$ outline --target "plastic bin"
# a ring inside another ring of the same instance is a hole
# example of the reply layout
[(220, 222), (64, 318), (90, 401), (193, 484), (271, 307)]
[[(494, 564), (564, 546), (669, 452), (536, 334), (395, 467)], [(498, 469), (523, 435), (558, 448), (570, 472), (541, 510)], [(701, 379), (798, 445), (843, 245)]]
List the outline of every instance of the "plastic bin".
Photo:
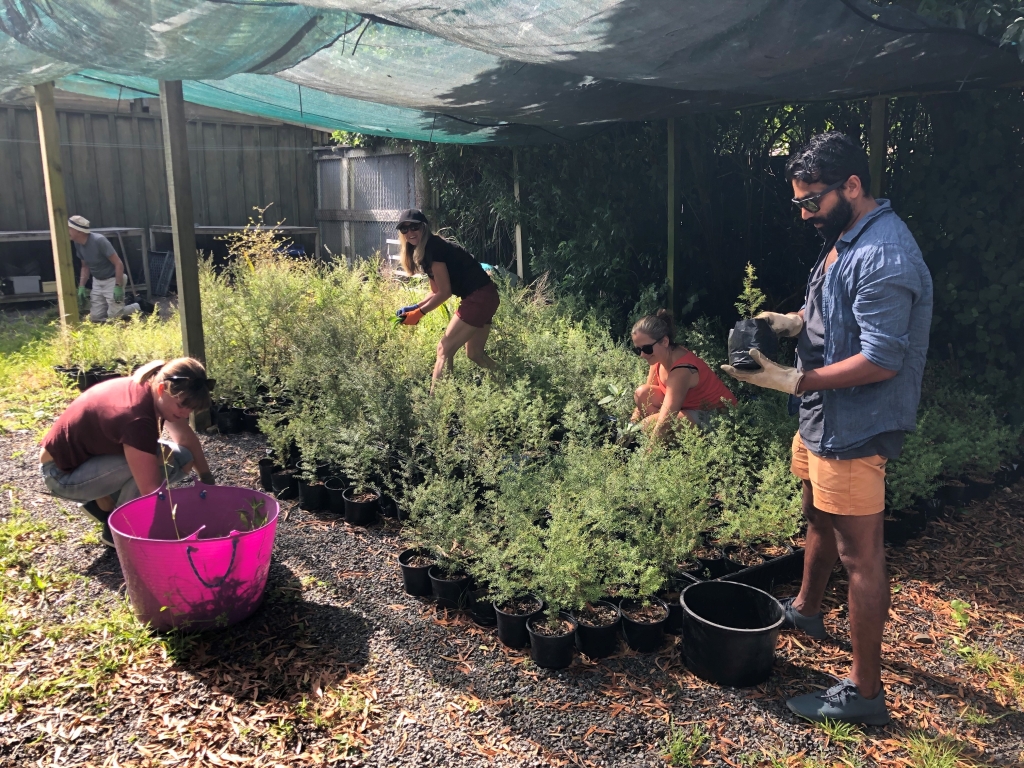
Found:
[(11, 280), (14, 294), (33, 294), (42, 292), (40, 291), (41, 276), (13, 276), (9, 278)]

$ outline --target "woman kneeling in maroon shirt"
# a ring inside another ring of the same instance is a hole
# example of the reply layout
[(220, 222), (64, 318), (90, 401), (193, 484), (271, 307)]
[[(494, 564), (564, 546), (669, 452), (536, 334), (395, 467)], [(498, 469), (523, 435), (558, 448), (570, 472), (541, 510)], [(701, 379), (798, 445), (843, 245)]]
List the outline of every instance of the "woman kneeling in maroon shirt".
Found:
[[(82, 511), (103, 525), (102, 542), (113, 547), (107, 519), (115, 507), (156, 490), (163, 482), (183, 479), (195, 468), (202, 483), (215, 484), (198, 437), (187, 422), (192, 411), (209, 409), (213, 383), (200, 362), (191, 358), (179, 358), (166, 362), (157, 360), (142, 367), (130, 378), (118, 378), (95, 385), (79, 396), (55, 422), (41, 443), (40, 467), (46, 486), (55, 496), (79, 502)], [(159, 439), (165, 426), (171, 440)]]

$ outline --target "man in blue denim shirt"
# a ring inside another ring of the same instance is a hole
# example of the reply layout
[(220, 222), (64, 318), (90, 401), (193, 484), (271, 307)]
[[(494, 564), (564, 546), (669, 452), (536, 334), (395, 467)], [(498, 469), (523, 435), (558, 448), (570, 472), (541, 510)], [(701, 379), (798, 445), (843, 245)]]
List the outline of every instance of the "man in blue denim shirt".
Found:
[(899, 457), (905, 432), (915, 428), (932, 312), (932, 280), (915, 240), (887, 201), (871, 198), (867, 157), (860, 145), (838, 131), (818, 135), (791, 157), (786, 169), (803, 219), (815, 225), (826, 242), (808, 281), (804, 306), (797, 314), (760, 314), (779, 335), (797, 337), (797, 368), (777, 365), (751, 350), (763, 369), (749, 373), (722, 366), (739, 380), (799, 396), (799, 433), (794, 437), (792, 471), (803, 481), (803, 510), (808, 522), (803, 580), (798, 597), (784, 601), (786, 624), (819, 639), (826, 637), (820, 606), (837, 557), (849, 573), (849, 614), (854, 658), (851, 676), (824, 692), (795, 697), (786, 703), (793, 712), (814, 721), (828, 719), (879, 725), (889, 721), (880, 675), (882, 637), (890, 599), (883, 544), (886, 461)]

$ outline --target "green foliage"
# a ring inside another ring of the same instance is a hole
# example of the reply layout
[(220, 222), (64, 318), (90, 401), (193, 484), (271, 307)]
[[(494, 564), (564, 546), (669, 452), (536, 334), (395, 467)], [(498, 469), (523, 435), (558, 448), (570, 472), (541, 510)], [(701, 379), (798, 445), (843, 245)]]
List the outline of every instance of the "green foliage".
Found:
[(948, 25), (970, 30), (999, 41), (1002, 46), (1016, 47), (1018, 56), (1024, 62), (1024, 0), (921, 0), (916, 10), (919, 14), (936, 19)]
[(694, 724), (688, 729), (677, 727), (671, 723), (670, 731), (665, 743), (665, 749), (669, 765), (684, 768), (695, 765), (704, 747), (710, 740), (709, 734), (698, 724)]
[(753, 318), (761, 309), (766, 299), (765, 295), (756, 285), (756, 271), (752, 263), (748, 262), (745, 269), (742, 290), (735, 305), (737, 311), (742, 318)]

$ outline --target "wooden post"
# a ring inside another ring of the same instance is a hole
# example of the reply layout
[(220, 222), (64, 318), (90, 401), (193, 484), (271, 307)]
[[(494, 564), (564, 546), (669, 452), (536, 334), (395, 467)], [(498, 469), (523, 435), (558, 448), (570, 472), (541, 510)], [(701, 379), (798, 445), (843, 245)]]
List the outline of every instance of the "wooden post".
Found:
[(669, 311), (675, 312), (677, 280), (676, 257), (678, 216), (677, 185), (677, 160), (676, 155), (677, 145), (676, 122), (674, 118), (668, 118), (667, 123), (667, 259), (668, 307)]
[(62, 170), (59, 127), (55, 110), (53, 81), (35, 86), (35, 99), (52, 249), (54, 261), (60, 317), (63, 326), (79, 324), (80, 319), (68, 223), (68, 214)]
[[(517, 220), (515, 226), (515, 246), (517, 270), (517, 274), (520, 280), (525, 282), (526, 278), (526, 269), (524, 260), (521, 223), (517, 214)], [(518, 207), (520, 201), (520, 184), (518, 154), (518, 150), (513, 149), (513, 167), (514, 197)]]
[(869, 169), (871, 176), (871, 193), (874, 198), (879, 198), (883, 195), (887, 148), (886, 133), (886, 97), (877, 97), (871, 100), (871, 120), (869, 134)]
[[(205, 348), (200, 297), (194, 216), (187, 142), (183, 94), (181, 81), (160, 81), (161, 114), (172, 236), (175, 255), (179, 313), (181, 320), (183, 354), (205, 362)], [(204, 431), (210, 424), (209, 412), (205, 411), (193, 415), (193, 422), (197, 431)]]

